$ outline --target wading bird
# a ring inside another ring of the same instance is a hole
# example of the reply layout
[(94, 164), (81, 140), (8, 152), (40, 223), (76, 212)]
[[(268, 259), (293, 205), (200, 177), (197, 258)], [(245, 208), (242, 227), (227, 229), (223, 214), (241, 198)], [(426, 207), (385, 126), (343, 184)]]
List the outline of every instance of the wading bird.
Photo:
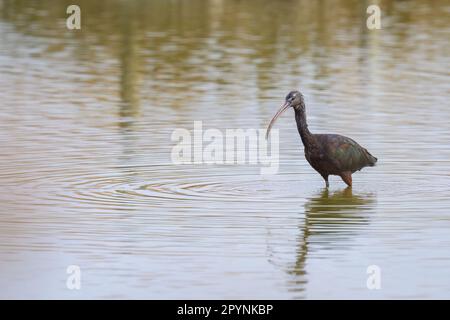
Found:
[(271, 120), (267, 129), (266, 140), (271, 128), (278, 117), (286, 110), (291, 107), (294, 109), (297, 126), (304, 147), (305, 157), (309, 164), (322, 176), (326, 183), (326, 187), (329, 187), (328, 175), (339, 175), (348, 186), (352, 186), (352, 173), (367, 166), (374, 166), (378, 159), (371, 155), (368, 151), (353, 140), (347, 137), (335, 134), (312, 134), (309, 130), (306, 120), (305, 107), (303, 96), (299, 91), (292, 91), (285, 97), (285, 102)]

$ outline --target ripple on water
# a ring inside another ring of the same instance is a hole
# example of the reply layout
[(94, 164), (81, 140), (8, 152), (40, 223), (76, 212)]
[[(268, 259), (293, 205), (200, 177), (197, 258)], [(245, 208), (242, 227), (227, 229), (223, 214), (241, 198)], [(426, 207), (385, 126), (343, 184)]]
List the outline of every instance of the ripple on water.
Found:
[[(45, 195), (44, 201), (64, 207), (68, 205), (95, 205), (100, 211), (114, 208), (143, 207), (154, 208), (159, 206), (164, 208), (197, 206), (203, 202), (212, 203), (247, 203), (250, 209), (254, 207), (261, 211), (274, 210), (264, 204), (279, 204), (279, 208), (285, 208), (287, 203), (293, 205), (302, 203), (311, 197), (311, 191), (323, 188), (322, 179), (310, 169), (311, 173), (284, 172), (274, 176), (263, 176), (256, 174), (236, 174), (231, 170), (226, 173), (208, 167), (208, 171), (200, 169), (184, 172), (175, 170), (170, 166), (161, 165), (156, 168), (152, 166), (104, 168), (97, 173), (88, 172), (78, 169), (68, 170), (62, 167), (56, 167), (51, 170), (42, 170), (38, 167), (22, 171), (0, 173), (4, 183), (12, 193), (20, 194), (20, 190), (35, 190), (34, 198)], [(407, 210), (412, 207), (421, 209), (421, 198), (410, 197), (412, 193), (437, 201), (448, 197), (448, 177), (436, 171), (417, 173), (413, 171), (403, 172), (381, 170), (375, 167), (354, 175), (355, 190), (363, 192), (378, 193), (382, 195), (378, 200), (379, 205), (385, 206), (390, 209)], [(331, 188), (341, 188), (345, 186), (338, 177), (332, 177)]]

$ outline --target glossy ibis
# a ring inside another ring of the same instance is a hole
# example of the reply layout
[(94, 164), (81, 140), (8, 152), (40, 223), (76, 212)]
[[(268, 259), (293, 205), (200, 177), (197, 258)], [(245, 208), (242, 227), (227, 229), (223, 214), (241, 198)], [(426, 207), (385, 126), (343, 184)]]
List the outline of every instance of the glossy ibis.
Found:
[(280, 108), (271, 121), (267, 129), (266, 140), (271, 128), (278, 117), (286, 110), (291, 107), (294, 109), (297, 126), (304, 147), (305, 157), (309, 164), (322, 176), (326, 183), (326, 187), (329, 187), (328, 175), (339, 175), (348, 186), (352, 186), (352, 173), (367, 166), (374, 166), (378, 159), (371, 155), (368, 151), (353, 140), (347, 137), (335, 134), (313, 134), (309, 131), (306, 119), (305, 108), (305, 103), (302, 94), (298, 91), (292, 91), (285, 97), (285, 102)]

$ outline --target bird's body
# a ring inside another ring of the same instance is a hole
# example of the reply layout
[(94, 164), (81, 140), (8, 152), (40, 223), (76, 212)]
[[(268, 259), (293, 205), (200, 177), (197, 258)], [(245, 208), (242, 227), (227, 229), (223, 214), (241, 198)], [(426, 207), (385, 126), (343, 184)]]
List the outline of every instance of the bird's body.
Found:
[(373, 156), (364, 148), (352, 139), (341, 135), (333, 134), (312, 134), (309, 130), (306, 120), (305, 107), (303, 96), (297, 91), (292, 91), (286, 98), (286, 102), (272, 120), (269, 126), (267, 133), (268, 134), (271, 127), (278, 116), (285, 110), (290, 107), (294, 107), (297, 126), (304, 147), (305, 157), (309, 164), (324, 178), (327, 187), (329, 186), (328, 175), (335, 175), (340, 176), (345, 183), (350, 186), (352, 185), (352, 173), (361, 169), (367, 166), (374, 166), (378, 159)]

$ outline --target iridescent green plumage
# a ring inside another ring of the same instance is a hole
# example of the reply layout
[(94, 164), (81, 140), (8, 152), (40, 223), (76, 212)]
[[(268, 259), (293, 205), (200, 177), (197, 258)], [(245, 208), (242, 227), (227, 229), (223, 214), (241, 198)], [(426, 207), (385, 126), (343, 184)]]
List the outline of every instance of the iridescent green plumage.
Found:
[(324, 153), (328, 160), (334, 164), (337, 172), (347, 171), (354, 172), (362, 169), (363, 167), (376, 165), (375, 164), (378, 159), (373, 156), (364, 148), (352, 139), (344, 136), (333, 134), (315, 134), (314, 136), (322, 147)]

